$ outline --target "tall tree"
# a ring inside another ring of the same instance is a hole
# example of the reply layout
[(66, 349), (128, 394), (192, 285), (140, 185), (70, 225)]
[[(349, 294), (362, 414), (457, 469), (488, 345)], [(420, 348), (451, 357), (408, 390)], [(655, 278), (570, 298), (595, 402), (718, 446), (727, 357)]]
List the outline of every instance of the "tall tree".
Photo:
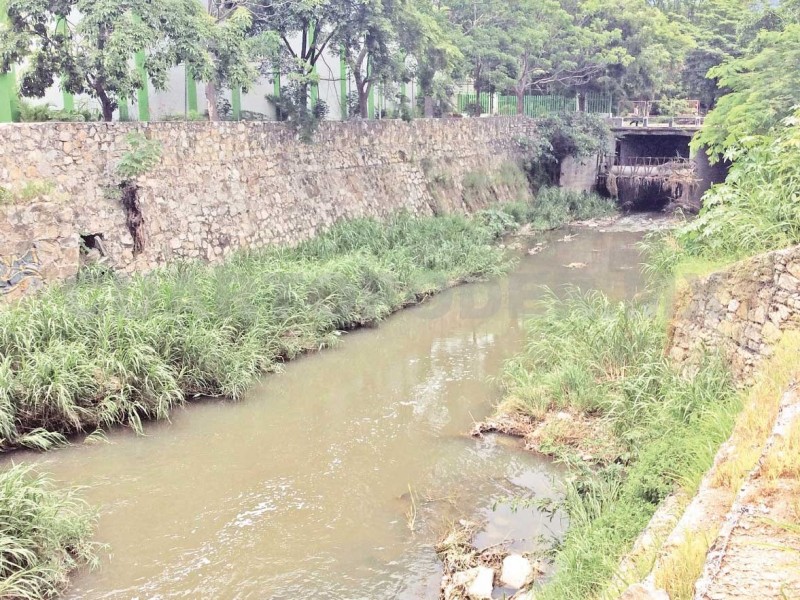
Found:
[(790, 24), (782, 31), (763, 31), (757, 38), (750, 52), (744, 57), (729, 60), (711, 70), (710, 75), (718, 79), (721, 85), (730, 90), (718, 100), (716, 108), (709, 114), (702, 129), (693, 141), (695, 147), (706, 146), (712, 155), (728, 152), (731, 158), (736, 150), (754, 136), (767, 133), (784, 119), (791, 116), (800, 103), (800, 24)]
[[(253, 22), (251, 11), (245, 6), (240, 6), (227, 0), (208, 0), (208, 15), (205, 21), (202, 36), (210, 56), (211, 68), (206, 77), (206, 95), (210, 120), (215, 121), (219, 119), (218, 108), (218, 91), (223, 88), (248, 88), (259, 76), (261, 63), (274, 58), (277, 38), (274, 32), (266, 31), (250, 36)], [(199, 78), (203, 78), (204, 73), (192, 73)]]
[(356, 88), (359, 114), (363, 117), (367, 117), (367, 100), (374, 85), (380, 81), (408, 81), (412, 74), (412, 67), (421, 63), (437, 68), (445, 68), (459, 52), (444, 34), (429, 5), (411, 0), (360, 0), (351, 4), (352, 13), (344, 19), (333, 39), (334, 43), (343, 50), (345, 58), (352, 74)]
[(458, 42), (459, 32), (448, 22), (448, 10), (432, 0), (416, 0), (407, 5), (407, 17), (399, 33), (402, 47), (408, 51), (410, 55), (406, 62), (412, 75), (417, 79), (421, 96), (430, 98), (441, 112), (452, 96), (453, 80), (455, 74), (464, 66), (464, 57)]
[(335, 44), (341, 48), (355, 83), (359, 115), (363, 118), (368, 117), (368, 98), (371, 90), (376, 83), (387, 78), (398, 80), (406, 77), (405, 61), (406, 51), (400, 47), (398, 31), (404, 21), (407, 0), (361, 0), (350, 5), (352, 12), (343, 19), (333, 38)]
[(254, 17), (253, 27), (257, 32), (274, 31), (281, 41), (281, 69), (287, 72), (292, 83), (298, 86), (300, 101), (304, 110), (306, 110), (309, 86), (316, 83), (315, 68), (341, 27), (354, 12), (353, 7), (360, 0), (293, 0), (289, 2), (282, 0), (247, 0)]
[[(211, 64), (201, 36), (205, 16), (201, 5), (194, 0), (33, 0), (8, 0), (8, 24), (0, 27), (0, 70), (8, 70), (13, 64), (26, 60), (27, 64), (21, 75), (20, 86), (22, 95), (40, 97), (60, 77), (64, 91), (76, 94), (84, 93), (98, 99), (104, 120), (111, 121), (121, 98), (132, 98), (137, 90), (148, 81), (157, 89), (165, 89), (169, 68), (185, 62), (194, 73), (209, 73)], [(138, 51), (144, 51), (145, 81), (130, 57)]]
[(499, 87), (512, 90), (517, 98), (517, 112), (522, 115), (524, 96), (529, 89), (544, 90), (556, 88), (573, 88), (585, 84), (601, 75), (610, 63), (625, 63), (629, 58), (624, 48), (619, 44), (620, 32), (612, 29), (581, 26), (579, 22), (580, 13), (573, 15), (566, 11), (557, 0), (512, 0), (507, 3), (508, 27), (504, 50), (510, 59), (501, 67), (495, 80)]
[(698, 99), (704, 107), (711, 108), (721, 93), (716, 79), (707, 77), (709, 70), (728, 60), (742, 55), (743, 48), (739, 39), (739, 31), (749, 11), (749, 0), (705, 0), (700, 8), (692, 16), (690, 27), (695, 41), (694, 47), (688, 50), (682, 76), (683, 88), (690, 97)]
[(497, 69), (509, 58), (505, 50), (508, 45), (509, 14), (506, 3), (493, 0), (452, 0), (450, 8), (451, 23), (458, 28), (460, 45), (468, 65), (467, 71), (471, 77), (476, 95), (480, 98), (480, 94), (484, 91), (493, 88), (497, 74)]
[(596, 32), (614, 32), (617, 37), (613, 42), (625, 51), (615, 60), (609, 60), (602, 74), (580, 87), (586, 90), (609, 92), (619, 99), (645, 99), (652, 100), (664, 95), (677, 94), (686, 50), (693, 46), (693, 39), (682, 30), (686, 28), (644, 0), (586, 0), (580, 3), (577, 26)]

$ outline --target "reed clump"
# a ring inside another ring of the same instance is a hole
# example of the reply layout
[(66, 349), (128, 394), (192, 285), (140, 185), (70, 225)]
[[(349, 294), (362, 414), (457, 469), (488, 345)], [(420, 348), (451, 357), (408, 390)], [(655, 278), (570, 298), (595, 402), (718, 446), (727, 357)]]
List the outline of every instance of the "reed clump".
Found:
[(81, 565), (94, 565), (96, 558), (96, 545), (88, 541), (94, 527), (94, 516), (85, 503), (75, 497), (72, 492), (56, 489), (49, 478), (34, 473), (27, 467), (16, 466), (0, 474), (0, 597), (23, 600), (55, 597), (67, 584), (67, 573)]
[(570, 289), (560, 298), (552, 294), (544, 301), (544, 311), (528, 324), (528, 343), (524, 352), (506, 365), (504, 381), (508, 399), (500, 411), (513, 411), (537, 420), (548, 411), (565, 411), (598, 419), (605, 425), (600, 429), (613, 435), (619, 455), (597, 466), (586, 463), (577, 451), (559, 453), (570, 469), (563, 507), (570, 519), (570, 528), (557, 549), (555, 575), (536, 595), (537, 599), (580, 599), (598, 596), (616, 573), (621, 558), (647, 524), (664, 497), (680, 487), (692, 493), (711, 464), (717, 448), (729, 435), (739, 408), (738, 396), (723, 362), (710, 355), (693, 374), (678, 371), (663, 353), (666, 329), (649, 307), (629, 302), (614, 302), (599, 292), (583, 293)]
[(272, 369), (277, 362), (331, 344), (337, 331), (374, 323), (396, 310), (456, 282), (496, 275), (507, 269), (510, 259), (492, 244), (499, 232), (466, 217), (414, 218), (401, 214), (385, 225), (368, 218), (344, 223), (294, 249), (271, 249), (237, 253), (223, 264), (212, 266), (199, 263), (178, 264), (128, 278), (105, 271), (83, 271), (75, 283), (51, 287), (35, 297), (0, 312), (0, 439), (4, 448), (22, 445), (46, 448), (62, 440), (62, 435), (125, 423), (139, 430), (143, 419), (161, 419), (186, 398), (197, 394), (239, 397), (256, 376)]

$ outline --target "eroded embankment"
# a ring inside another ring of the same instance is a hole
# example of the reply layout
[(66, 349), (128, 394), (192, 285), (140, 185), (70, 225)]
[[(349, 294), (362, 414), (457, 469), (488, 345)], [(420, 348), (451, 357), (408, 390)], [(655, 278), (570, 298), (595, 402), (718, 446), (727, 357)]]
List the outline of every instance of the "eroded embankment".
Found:
[[(546, 315), (530, 324), (528, 350), (506, 367), (507, 398), (494, 418), (476, 426), (476, 434), (493, 430), (524, 436), (528, 448), (560, 457), (572, 466), (574, 480), (565, 503), (572, 526), (556, 556), (556, 575), (534, 595), (540, 598), (698, 598), (793, 597), (798, 547), (796, 501), (796, 446), (800, 430), (795, 424), (796, 393), (785, 392), (798, 371), (796, 333), (800, 303), (798, 247), (759, 256), (693, 283), (680, 293), (668, 339), (663, 336), (664, 325), (646, 318), (637, 306), (613, 306), (592, 295), (552, 302)], [(745, 397), (733, 387), (754, 383)], [(560, 332), (562, 344), (541, 341)]]

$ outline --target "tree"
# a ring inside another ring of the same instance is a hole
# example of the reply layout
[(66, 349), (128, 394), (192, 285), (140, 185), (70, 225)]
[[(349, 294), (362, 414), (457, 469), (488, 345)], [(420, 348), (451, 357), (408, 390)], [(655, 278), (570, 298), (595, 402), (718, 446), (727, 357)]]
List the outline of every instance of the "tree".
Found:
[[(209, 55), (201, 38), (205, 16), (197, 0), (63, 0), (8, 0), (8, 24), (0, 28), (0, 70), (7, 70), (15, 63), (27, 58), (27, 66), (21, 75), (20, 86), (22, 95), (40, 97), (60, 77), (64, 91), (76, 94), (86, 93), (100, 102), (104, 120), (110, 121), (121, 99), (133, 97), (136, 91), (149, 80), (157, 90), (165, 88), (168, 69), (184, 61), (194, 73), (208, 73), (211, 67)], [(138, 51), (144, 51), (144, 81), (131, 56)], [(81, 14), (75, 22), (71, 20), (72, 14)]]
[(609, 64), (626, 62), (628, 58), (624, 48), (619, 45), (620, 32), (612, 29), (587, 27), (579, 23), (578, 15), (570, 15), (557, 0), (513, 0), (507, 3), (507, 19), (508, 27), (504, 50), (508, 58), (498, 71), (494, 81), (500, 88), (512, 90), (517, 98), (517, 113), (522, 114), (525, 93), (531, 89), (544, 90), (556, 88), (573, 88), (585, 84), (601, 75)]
[(745, 57), (731, 59), (711, 70), (709, 75), (718, 79), (720, 84), (731, 91), (719, 99), (716, 107), (707, 117), (703, 127), (693, 141), (694, 147), (706, 146), (712, 156), (727, 152), (729, 157), (733, 158), (735, 150), (753, 136), (766, 133), (792, 114), (794, 108), (800, 105), (800, 74), (795, 66), (800, 65), (800, 24), (790, 24), (782, 31), (764, 31), (759, 34), (750, 53)]
[(337, 29), (333, 40), (342, 50), (355, 83), (359, 113), (362, 118), (368, 118), (368, 98), (371, 90), (375, 83), (388, 78), (401, 79), (406, 77), (405, 61), (406, 53), (399, 45), (398, 32), (404, 18), (406, 0), (361, 0), (350, 5), (352, 12), (345, 18)]
[(715, 79), (707, 77), (709, 70), (734, 57), (741, 56), (742, 48), (739, 38), (739, 29), (749, 11), (748, 0), (705, 0), (700, 10), (695, 11), (692, 20), (695, 43), (686, 56), (686, 61), (682, 74), (683, 88), (689, 96), (700, 100), (701, 104), (708, 108), (712, 107), (720, 94), (718, 83)]
[(506, 3), (493, 0), (452, 0), (450, 8), (451, 21), (458, 31), (458, 40), (468, 65), (468, 71), (471, 76), (479, 107), (481, 91), (493, 88), (497, 70), (508, 58), (503, 46), (508, 46), (507, 37), (509, 18)]
[(244, 6), (238, 6), (228, 0), (208, 0), (208, 15), (204, 22), (203, 38), (211, 60), (211, 68), (209, 73), (192, 73), (197, 79), (207, 79), (206, 94), (210, 121), (219, 120), (218, 109), (218, 91), (223, 88), (248, 88), (258, 77), (260, 72), (259, 65), (267, 59), (274, 58), (277, 38), (273, 32), (265, 32), (253, 36), (249, 35), (253, 21), (251, 11)]
[(358, 110), (361, 117), (367, 117), (367, 100), (373, 86), (381, 80), (410, 81), (412, 66), (427, 59), (428, 66), (446, 67), (459, 53), (442, 31), (429, 4), (407, 0), (361, 0), (351, 5), (352, 13), (343, 20), (333, 40), (335, 44), (342, 48), (347, 63), (353, 76), (357, 94)]
[[(296, 0), (287, 3), (283, 0), (250, 0), (248, 4), (253, 14), (255, 31), (260, 32), (274, 31), (281, 41), (281, 70), (288, 73), (290, 80), (300, 89), (298, 94), (303, 110), (307, 108), (309, 86), (316, 83), (315, 66), (321, 58), (342, 25), (354, 13), (353, 6), (360, 0)], [(294, 37), (299, 39), (293, 44)]]
[(617, 38), (612, 41), (623, 49), (620, 60), (609, 60), (603, 72), (580, 88), (587, 90), (608, 92), (621, 99), (654, 99), (663, 95), (671, 95), (678, 92), (681, 73), (685, 53), (694, 43), (691, 37), (685, 33), (681, 24), (643, 0), (586, 0), (580, 4), (577, 24), (582, 28), (597, 32), (617, 32)]
[(445, 105), (449, 103), (453, 88), (453, 76), (464, 66), (464, 56), (461, 51), (457, 40), (459, 32), (449, 23), (447, 10), (429, 0), (416, 0), (408, 5), (407, 18), (403, 23), (400, 33), (401, 44), (410, 54), (406, 62), (410, 75), (416, 77), (422, 97), (430, 98), (435, 105), (434, 111), (444, 112)]

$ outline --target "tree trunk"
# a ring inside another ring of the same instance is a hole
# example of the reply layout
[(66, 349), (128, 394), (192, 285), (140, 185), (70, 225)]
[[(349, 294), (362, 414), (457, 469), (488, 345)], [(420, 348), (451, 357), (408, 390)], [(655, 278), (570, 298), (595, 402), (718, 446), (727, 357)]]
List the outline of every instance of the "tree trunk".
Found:
[(358, 103), (359, 113), (361, 118), (368, 119), (369, 115), (368, 109), (369, 93), (367, 86), (362, 87), (358, 87)]
[(474, 86), (476, 98), (476, 105), (475, 114), (469, 116), (479, 116), (482, 114), (481, 95), (481, 86), (478, 79), (476, 79)]
[(299, 96), (298, 100), (299, 104), (298, 108), (299, 108), (304, 112), (308, 110), (309, 106), (308, 98), (309, 90), (309, 84), (306, 82), (300, 84), (299, 91)]
[(116, 107), (116, 103), (110, 99), (101, 83), (98, 82), (94, 82), (93, 86), (98, 99), (101, 105), (102, 117), (105, 122), (111, 122), (113, 119), (113, 113)]
[(524, 115), (524, 108), (525, 92), (524, 88), (516, 90), (517, 104), (517, 115)]
[(110, 103), (107, 98), (104, 102), (101, 99), (102, 114), (104, 122), (109, 122), (113, 121), (113, 117), (114, 109), (113, 103)]
[(219, 114), (217, 104), (217, 91), (215, 83), (213, 81), (209, 81), (206, 85), (205, 89), (205, 93), (207, 101), (209, 120), (212, 121), (219, 121)]

